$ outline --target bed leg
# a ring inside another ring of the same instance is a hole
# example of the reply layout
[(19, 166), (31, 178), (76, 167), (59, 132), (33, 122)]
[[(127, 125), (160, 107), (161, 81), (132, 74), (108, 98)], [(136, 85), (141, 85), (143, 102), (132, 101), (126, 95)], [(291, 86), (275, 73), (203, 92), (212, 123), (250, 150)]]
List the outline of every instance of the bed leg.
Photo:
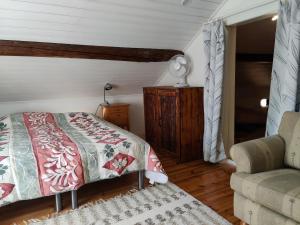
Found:
[(138, 189), (140, 190), (144, 189), (144, 171), (142, 170), (141, 169), (138, 173)]
[(61, 194), (56, 194), (55, 197), (55, 202), (56, 212), (60, 212), (62, 209), (62, 199)]
[(76, 190), (72, 190), (71, 193), (72, 208), (73, 209), (79, 208), (78, 207), (77, 191)]

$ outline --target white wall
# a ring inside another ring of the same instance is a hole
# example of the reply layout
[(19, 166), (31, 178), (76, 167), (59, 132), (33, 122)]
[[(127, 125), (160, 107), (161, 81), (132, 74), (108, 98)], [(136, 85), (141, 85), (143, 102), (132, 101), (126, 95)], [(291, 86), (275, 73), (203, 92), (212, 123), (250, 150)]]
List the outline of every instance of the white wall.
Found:
[(95, 97), (103, 95), (103, 86), (108, 82), (116, 86), (110, 92), (111, 95), (122, 95), (141, 94), (143, 86), (153, 85), (164, 71), (167, 64), (166, 62), (157, 62), (145, 63), (89, 59), (32, 57), (0, 56), (0, 102), (35, 100), (68, 98)]
[[(29, 112), (33, 111), (52, 112), (88, 112), (95, 113), (98, 105), (103, 102), (103, 97), (99, 96), (100, 97), (78, 98), (58, 99), (42, 100), (28, 101), (6, 102), (0, 102), (0, 116), (12, 113), (19, 112)], [(145, 135), (144, 122), (143, 97), (142, 93), (135, 95), (108, 96), (109, 103), (118, 103), (116, 102), (129, 103), (130, 105), (129, 113), (130, 121), (130, 128), (132, 132), (142, 137)]]
[[(224, 2), (222, 7), (214, 14), (213, 18), (219, 18), (226, 17), (225, 21), (227, 25), (232, 25), (236, 23), (239, 23), (259, 17), (276, 13), (277, 7), (278, 9), (279, 0), (229, 0)], [(202, 34), (200, 30), (184, 51), (191, 59), (193, 68), (188, 78), (189, 84), (193, 86), (204, 86), (204, 67), (202, 57), (203, 53), (202, 44)], [(157, 82), (157, 85), (172, 85), (178, 81), (172, 77), (166, 70), (162, 76)]]
[(215, 13), (214, 18), (220, 18), (225, 17), (225, 21), (227, 25), (232, 25), (242, 23), (246, 21), (254, 20), (258, 18), (262, 18), (271, 16), (277, 13), (278, 12), (279, 0), (253, 0), (249, 1), (239, 0), (227, 0), (221, 9)]
[[(227, 17), (232, 16), (235, 14), (240, 14), (244, 16), (247, 11), (252, 11), (250, 10), (255, 9), (257, 11), (265, 6), (269, 7), (270, 10), (270, 5), (272, 8), (274, 4), (274, 2), (277, 7), (279, 3), (279, 0), (253, 0), (249, 1), (241, 0), (228, 0), (226, 1), (225, 1), (222, 7), (215, 13), (213, 17), (215, 18), (222, 17)], [(269, 13), (271, 12), (266, 12)]]

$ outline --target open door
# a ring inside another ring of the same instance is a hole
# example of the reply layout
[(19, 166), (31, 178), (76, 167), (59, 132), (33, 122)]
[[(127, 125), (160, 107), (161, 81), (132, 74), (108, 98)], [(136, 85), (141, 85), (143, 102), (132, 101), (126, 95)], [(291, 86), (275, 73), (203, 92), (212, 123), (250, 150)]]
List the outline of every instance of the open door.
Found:
[(241, 25), (236, 27), (236, 60), (235, 83), (235, 143), (237, 143), (258, 138), (265, 136), (267, 113), (267, 107), (270, 90), (271, 77), (276, 28), (276, 22), (271, 20), (271, 18), (265, 19)]

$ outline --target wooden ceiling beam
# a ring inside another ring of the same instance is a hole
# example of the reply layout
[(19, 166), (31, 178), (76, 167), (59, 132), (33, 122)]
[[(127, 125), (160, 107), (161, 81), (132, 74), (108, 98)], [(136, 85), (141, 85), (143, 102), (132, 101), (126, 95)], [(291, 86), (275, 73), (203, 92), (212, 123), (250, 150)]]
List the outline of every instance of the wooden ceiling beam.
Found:
[(167, 61), (173, 56), (177, 54), (183, 54), (183, 52), (178, 50), (162, 49), (133, 48), (118, 47), (98, 46), (83, 45), (65, 44), (54, 43), (38, 42), (19, 41), (5, 40), (0, 40), (0, 56), (21, 56), (44, 57), (78, 58), (90, 59), (113, 60), (121, 61), (144, 62), (160, 62)]

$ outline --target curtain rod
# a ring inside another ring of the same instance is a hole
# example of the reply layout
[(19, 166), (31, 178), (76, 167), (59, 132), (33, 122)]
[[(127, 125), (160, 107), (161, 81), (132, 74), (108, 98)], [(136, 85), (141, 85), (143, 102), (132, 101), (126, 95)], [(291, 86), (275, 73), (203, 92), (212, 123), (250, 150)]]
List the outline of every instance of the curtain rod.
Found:
[(273, 1), (262, 3), (264, 4), (258, 4), (250, 8), (239, 11), (236, 11), (232, 13), (227, 14), (223, 16), (214, 18), (209, 18), (209, 20), (205, 23), (202, 24), (205, 25), (209, 24), (218, 20), (224, 20), (228, 18), (229, 17), (237, 15), (247, 11), (261, 7), (275, 2), (280, 2), (278, 1), (284, 2), (288, 0), (273, 0)]

